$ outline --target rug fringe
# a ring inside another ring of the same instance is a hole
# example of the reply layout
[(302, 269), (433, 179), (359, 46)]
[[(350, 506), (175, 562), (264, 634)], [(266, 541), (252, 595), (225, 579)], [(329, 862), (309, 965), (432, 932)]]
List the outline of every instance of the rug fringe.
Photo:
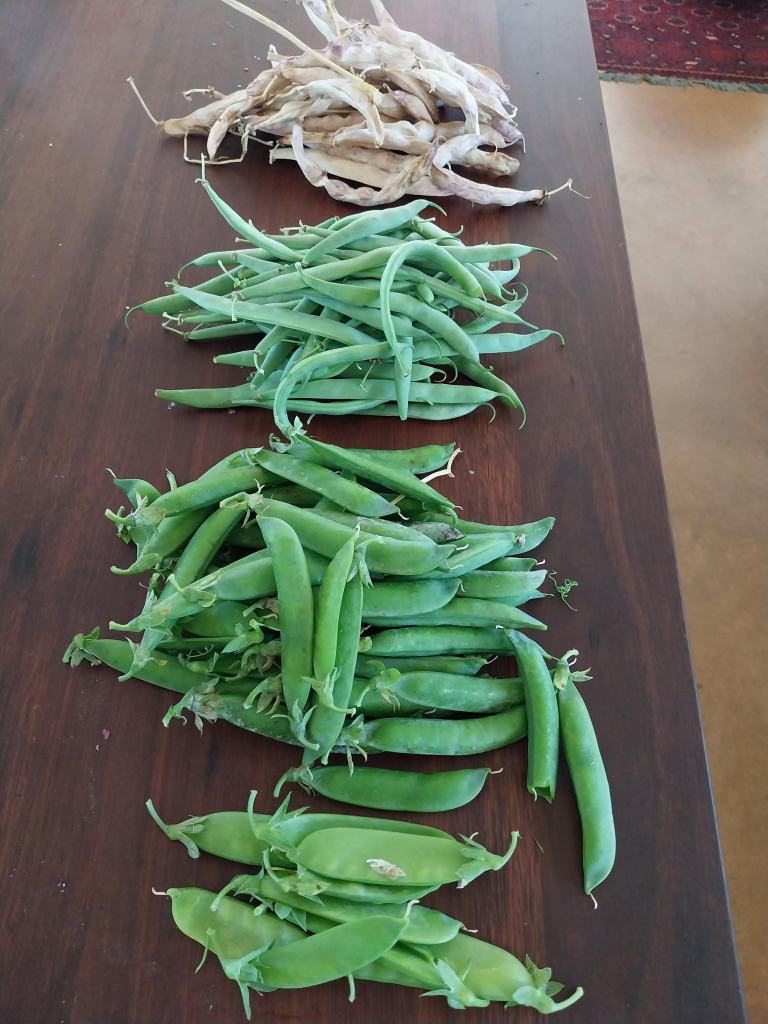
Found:
[(635, 84), (641, 82), (646, 82), (650, 84), (678, 87), (702, 85), (712, 89), (728, 92), (743, 91), (750, 91), (762, 93), (768, 93), (768, 84), (764, 83), (740, 82), (730, 82), (702, 79), (692, 79), (670, 76), (671, 77), (647, 74), (636, 74), (607, 71), (599, 71), (599, 79), (606, 81), (615, 81)]

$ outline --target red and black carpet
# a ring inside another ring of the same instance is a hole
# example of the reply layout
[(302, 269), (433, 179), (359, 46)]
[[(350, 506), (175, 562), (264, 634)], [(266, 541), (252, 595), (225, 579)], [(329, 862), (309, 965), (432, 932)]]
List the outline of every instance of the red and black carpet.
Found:
[(768, 0), (587, 0), (598, 66), (603, 78), (673, 84), (703, 83), (717, 88), (768, 91)]

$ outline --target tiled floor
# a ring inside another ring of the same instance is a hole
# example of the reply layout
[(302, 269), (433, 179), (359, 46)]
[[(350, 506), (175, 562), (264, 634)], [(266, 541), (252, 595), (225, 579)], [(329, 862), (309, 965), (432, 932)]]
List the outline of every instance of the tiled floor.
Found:
[(632, 267), (677, 552), (743, 980), (751, 1024), (768, 1023), (768, 572), (768, 364), (766, 360), (768, 256), (768, 94), (726, 93), (704, 88), (602, 83)]

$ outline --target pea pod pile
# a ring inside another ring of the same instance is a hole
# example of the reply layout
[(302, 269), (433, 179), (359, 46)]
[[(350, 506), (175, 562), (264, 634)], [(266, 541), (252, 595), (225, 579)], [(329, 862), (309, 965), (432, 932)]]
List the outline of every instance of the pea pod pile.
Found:
[[(520, 351), (558, 332), (537, 329), (517, 315), (528, 293), (505, 287), (518, 276), (521, 257), (535, 250), (529, 245), (511, 244), (464, 246), (459, 238), (418, 215), (433, 203), (422, 199), (391, 209), (363, 212), (309, 227), (287, 228), (279, 235), (265, 235), (223, 202), (203, 178), (203, 184), (225, 220), (251, 248), (210, 252), (186, 265), (221, 268), (222, 273), (193, 288), (173, 282), (173, 292), (134, 307), (166, 318), (164, 325), (192, 342), (213, 338), (264, 335), (247, 349), (216, 356), (214, 361), (251, 369), (248, 381), (235, 387), (156, 391), (162, 399), (202, 408), (260, 407), (272, 409), (276, 425), (286, 434), (291, 432), (289, 413), (339, 415), (356, 414), (442, 420), (460, 417), (496, 400), (525, 412), (513, 388), (482, 363), (480, 357)], [(473, 316), (460, 324), (454, 316), (464, 310)], [(512, 324), (533, 329), (527, 332), (511, 332)], [(509, 263), (509, 269), (494, 269), (493, 263)], [(469, 383), (453, 383), (460, 373)], [(488, 333), (501, 324), (504, 333)]]
[[(553, 519), (516, 526), (491, 526), (457, 518), (453, 503), (428, 483), (448, 472), (456, 453), (452, 445), (383, 452), (343, 449), (297, 434), (290, 444), (240, 450), (193, 481), (162, 493), (143, 480), (115, 480), (134, 508), (107, 513), (126, 542), (136, 544), (136, 558), (123, 575), (153, 570), (143, 609), (129, 622), (111, 628), (141, 634), (140, 642), (99, 639), (98, 631), (74, 638), (64, 660), (104, 662), (120, 672), (121, 681), (135, 677), (182, 694), (163, 721), (192, 712), (198, 725), (221, 718), (254, 733), (301, 747), (303, 761), (277, 784), (290, 780), (344, 802), (388, 810), (435, 811), (461, 806), (478, 795), (488, 772), (482, 769), (423, 774), (353, 767), (353, 755), (379, 752), (458, 756), (482, 753), (528, 737), (528, 789), (535, 797), (554, 798), (560, 740), (564, 746), (583, 821), (585, 891), (591, 892), (611, 871), (615, 846), (609, 789), (594, 730), (575, 683), (589, 676), (571, 672), (572, 650), (549, 669), (547, 653), (522, 631), (547, 627), (520, 607), (538, 598), (545, 575), (526, 554), (547, 538)], [(516, 658), (520, 677), (492, 678), (479, 671), (499, 654)], [(327, 764), (333, 752), (347, 755), (349, 772)]]
[[(254, 791), (245, 812), (218, 812), (167, 827), (148, 800), (147, 807), (168, 838), (182, 840), (193, 858), (203, 851), (260, 868), (259, 873), (238, 875), (217, 894), (198, 888), (169, 888), (174, 920), (181, 931), (204, 946), (204, 961), (209, 951), (218, 957), (226, 975), (239, 985), (247, 1015), (250, 1020), (250, 989), (262, 993), (284, 988), (304, 988), (347, 977), (353, 1001), (356, 979), (421, 988), (425, 995), (444, 996), (451, 1008), (484, 1007), (493, 1001), (533, 1007), (544, 1014), (559, 1011), (580, 999), (582, 988), (557, 1004), (552, 997), (564, 987), (551, 981), (550, 969), (539, 970), (527, 956), (525, 965), (507, 951), (468, 935), (462, 923), (417, 901), (452, 880), (462, 887), (484, 871), (502, 869), (515, 849), (517, 832), (505, 855), (493, 855), (471, 839), (460, 842), (441, 830), (408, 822), (341, 815), (287, 812), (287, 799), (273, 816), (254, 813)], [(258, 901), (255, 911), (237, 896)]]

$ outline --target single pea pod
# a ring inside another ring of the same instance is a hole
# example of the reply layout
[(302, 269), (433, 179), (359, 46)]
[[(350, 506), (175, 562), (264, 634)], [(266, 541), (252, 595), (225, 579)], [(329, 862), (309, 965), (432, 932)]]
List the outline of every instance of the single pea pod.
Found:
[[(302, 914), (311, 913), (338, 924), (362, 920), (379, 915), (398, 917), (403, 915), (402, 904), (365, 904), (323, 894), (311, 897), (299, 894), (292, 886), (300, 882), (300, 877), (294, 873), (274, 875), (240, 876), (232, 882), (235, 895), (247, 895), (278, 906), (287, 907), (299, 912), (294, 918), (302, 925)], [(424, 944), (441, 944), (455, 937), (463, 926), (460, 922), (432, 909), (417, 905), (410, 907), (408, 921), (399, 941)]]
[(515, 650), (515, 654), (523, 681), (528, 722), (528, 763), (527, 786), (529, 792), (536, 797), (542, 796), (551, 804), (555, 794), (559, 746), (559, 723), (558, 704), (552, 679), (541, 651), (537, 644), (515, 630), (510, 630), (508, 634)]
[(504, 1002), (506, 1007), (521, 1005), (530, 1006), (545, 1014), (561, 1010), (575, 1003), (584, 993), (580, 987), (567, 999), (555, 1004), (551, 996), (559, 992), (563, 985), (550, 982), (551, 970), (537, 968), (527, 956), (525, 965), (506, 950), (465, 934), (458, 934), (446, 943), (420, 947), (421, 954), (446, 961), (468, 988), (481, 999)]
[(366, 654), (358, 654), (355, 675), (364, 679), (369, 679), (387, 669), (393, 668), (403, 672), (434, 671), (469, 676), (476, 675), (487, 663), (486, 658), (463, 656), (428, 657), (379, 657)]
[[(354, 453), (371, 457), (416, 475), (430, 473), (440, 469), (448, 462), (455, 448), (454, 444), (446, 445), (428, 445), (405, 450), (349, 449)], [(290, 446), (291, 455), (303, 461), (316, 461), (328, 467), (333, 466), (328, 460), (308, 445), (304, 444), (299, 438), (295, 438)], [(274, 447), (278, 452), (289, 447), (281, 442), (275, 442)]]
[(461, 888), (487, 870), (500, 870), (508, 861), (515, 849), (518, 833), (512, 833), (512, 842), (504, 855), (494, 855), (473, 840), (462, 841), (387, 831), (344, 827), (311, 833), (297, 845), (291, 856), (301, 866), (329, 877), (372, 884), (419, 885), (444, 884), (456, 881)]
[[(300, 876), (293, 872), (289, 874), (279, 867), (275, 868), (270, 867), (270, 877), (276, 878), (282, 886), (286, 886), (292, 891), (308, 897), (325, 895), (357, 903), (372, 904), (402, 904), (421, 899), (435, 890), (438, 886), (371, 885), (364, 883), (344, 881), (324, 877), (307, 870), (302, 870)], [(251, 876), (244, 875), (232, 880), (234, 885), (242, 880), (244, 884), (248, 884)]]
[(435, 612), (450, 603), (459, 588), (459, 581), (453, 579), (439, 580), (430, 580), (402, 582), (374, 582), (373, 586), (365, 590), (363, 604), (363, 621), (369, 622), (390, 617), (401, 618), (410, 614), (421, 615)]
[(372, 637), (370, 646), (365, 652), (369, 658), (455, 655), (470, 654), (513, 654), (512, 643), (503, 631), (484, 627), (459, 627), (430, 625), (383, 630)]
[(616, 840), (609, 784), (592, 722), (584, 701), (574, 684), (568, 665), (568, 656), (578, 652), (569, 652), (558, 664), (554, 676), (560, 719), (560, 730), (565, 754), (577, 799), (582, 824), (584, 887), (588, 894), (608, 876), (615, 862)]
[(460, 579), (459, 593), (462, 597), (509, 603), (521, 603), (536, 591), (546, 578), (546, 570), (531, 572), (490, 571), (486, 568), (463, 574)]
[[(137, 550), (137, 557), (133, 564), (124, 570), (112, 565), (111, 571), (117, 574), (126, 575), (139, 574), (154, 568), (167, 558), (175, 554), (211, 513), (211, 508), (201, 508), (193, 511), (168, 518), (163, 518), (155, 529), (134, 528), (145, 533), (142, 541)], [(130, 529), (131, 537), (135, 536), (134, 531)]]
[(293, 769), (281, 778), (275, 791), (276, 797), (284, 781), (296, 781), (307, 789), (343, 803), (383, 810), (418, 813), (437, 812), (455, 809), (469, 803), (480, 793), (490, 772), (488, 768), (461, 769), (431, 773), (410, 772), (372, 767), (357, 767), (351, 774), (345, 765), (307, 769)]
[(527, 731), (527, 719), (524, 705), (493, 715), (456, 720), (452, 719), (391, 718), (366, 721), (361, 716), (343, 730), (339, 738), (339, 744), (347, 746), (350, 751), (403, 753), (425, 755), (458, 756), (482, 753), (510, 744), (524, 737)]
[[(512, 629), (547, 629), (546, 625), (512, 604), (464, 597), (455, 597), (437, 610), (421, 614), (380, 616), (366, 615), (364, 620), (378, 627), (419, 626), (433, 625), (438, 626), (450, 626), (489, 627), (502, 626)], [(539, 591), (534, 591), (531, 597), (539, 596)]]
[[(434, 708), (473, 714), (494, 714), (524, 703), (525, 698), (522, 680), (518, 678), (497, 679), (490, 677), (478, 677), (468, 680), (466, 676), (435, 672), (417, 671), (402, 674), (399, 679), (389, 683), (374, 684), (396, 707), (402, 702), (428, 709)], [(366, 706), (360, 705), (364, 713)]]

